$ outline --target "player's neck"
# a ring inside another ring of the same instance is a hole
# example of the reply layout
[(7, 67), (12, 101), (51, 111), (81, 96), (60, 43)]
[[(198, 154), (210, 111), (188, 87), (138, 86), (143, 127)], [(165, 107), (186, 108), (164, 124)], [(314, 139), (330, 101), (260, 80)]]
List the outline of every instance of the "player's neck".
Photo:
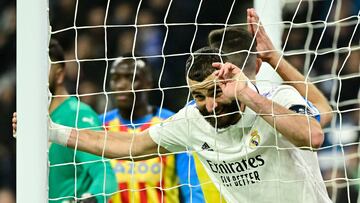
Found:
[(153, 111), (152, 107), (148, 104), (143, 104), (141, 105), (136, 105), (133, 112), (133, 115), (131, 115), (132, 109), (125, 110), (123, 109), (119, 109), (119, 110), (121, 117), (127, 120), (131, 120), (131, 116), (132, 116), (132, 120), (135, 120), (143, 117), (147, 115), (147, 114), (154, 113), (151, 111)]
[(51, 113), (62, 103), (69, 97), (68, 94), (69, 94), (65, 88), (65, 87), (62, 86), (57, 88), (56, 89), (53, 95), (54, 96), (58, 95), (60, 97), (55, 97), (51, 98), (51, 102), (49, 108), (49, 113)]

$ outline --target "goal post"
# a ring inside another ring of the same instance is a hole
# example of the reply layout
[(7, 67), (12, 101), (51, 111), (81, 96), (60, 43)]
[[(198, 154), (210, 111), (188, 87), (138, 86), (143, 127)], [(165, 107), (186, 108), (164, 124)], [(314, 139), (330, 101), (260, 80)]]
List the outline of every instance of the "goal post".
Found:
[(47, 13), (48, 4), (46, 0), (36, 0), (32, 1), (24, 0), (17, 0), (17, 59), (16, 63), (17, 67), (17, 102), (16, 106), (18, 118), (17, 134), (16, 175), (17, 178), (16, 185), (17, 202), (33, 202), (44, 203), (48, 201), (48, 186), (47, 182), (48, 176), (47, 147), (48, 143), (47, 138), (47, 130), (48, 100), (47, 96), (48, 60), (47, 48), (48, 46), (48, 11)]
[[(265, 30), (266, 30), (269, 37), (272, 41), (274, 45), (277, 50), (282, 50), (282, 37), (283, 31), (282, 12), (283, 4), (284, 4), (283, 0), (274, 0), (270, 1), (266, 0), (254, 0), (254, 7), (258, 14), (260, 18)], [(283, 83), (281, 78), (270, 65), (266, 63), (262, 63), (262, 65), (256, 77), (257, 81), (257, 85), (265, 87), (269, 87)]]

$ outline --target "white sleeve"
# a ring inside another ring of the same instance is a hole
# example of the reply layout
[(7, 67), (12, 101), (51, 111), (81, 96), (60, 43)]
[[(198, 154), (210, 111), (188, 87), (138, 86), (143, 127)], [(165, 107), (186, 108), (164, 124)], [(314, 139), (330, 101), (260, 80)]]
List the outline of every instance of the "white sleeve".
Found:
[(154, 142), (163, 147), (167, 150), (171, 152), (179, 152), (186, 151), (187, 141), (187, 136), (185, 131), (187, 124), (187, 120), (182, 111), (180, 111), (174, 115), (173, 116), (157, 125), (152, 126), (149, 128), (149, 132), (150, 136)]
[(273, 101), (283, 106), (288, 109), (293, 111), (297, 113), (313, 116), (315, 117), (319, 115), (319, 111), (311, 104), (300, 95), (300, 94), (294, 87), (286, 85), (281, 85), (274, 90), (273, 93), (270, 94)]

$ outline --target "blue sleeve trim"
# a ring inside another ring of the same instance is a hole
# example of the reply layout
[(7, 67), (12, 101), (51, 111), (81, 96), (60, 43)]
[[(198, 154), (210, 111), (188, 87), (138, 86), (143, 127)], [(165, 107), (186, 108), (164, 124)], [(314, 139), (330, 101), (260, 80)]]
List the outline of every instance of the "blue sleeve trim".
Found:
[(166, 119), (172, 116), (173, 114), (174, 116), (174, 112), (171, 111), (165, 108), (161, 108), (161, 112), (160, 113), (160, 108), (157, 108), (156, 116), (160, 117), (162, 119)]
[(320, 115), (320, 114), (313, 117), (320, 123), (321, 116)]
[[(106, 112), (106, 117), (105, 116), (105, 114), (102, 114), (98, 116), (99, 119), (102, 124), (104, 120), (105, 124), (107, 122), (114, 119), (116, 116), (118, 112), (118, 109), (114, 109), (108, 112)], [(105, 118), (105, 120), (103, 119)]]
[(310, 108), (312, 108), (315, 112), (316, 113), (312, 116), (319, 122), (320, 122), (321, 116), (319, 111), (310, 101), (306, 100), (306, 101)]
[(194, 99), (190, 101), (185, 105), (187, 106), (196, 105), (196, 103)]

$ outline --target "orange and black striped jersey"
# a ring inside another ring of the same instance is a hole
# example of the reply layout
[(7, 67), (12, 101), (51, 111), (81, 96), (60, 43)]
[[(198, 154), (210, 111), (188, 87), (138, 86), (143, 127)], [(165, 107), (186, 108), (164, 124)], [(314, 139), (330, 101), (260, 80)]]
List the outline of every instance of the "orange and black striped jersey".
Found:
[[(175, 203), (180, 202), (179, 185), (179, 178), (176, 169), (176, 155), (169, 155), (167, 156), (162, 156), (148, 160), (135, 162), (119, 160), (110, 160), (111, 164), (116, 176), (118, 184), (118, 191), (110, 200), (111, 203), (125, 203), (129, 202), (140, 203), (158, 203), (156, 202)], [(174, 114), (170, 111), (165, 109), (157, 109), (154, 114), (149, 114), (141, 118), (131, 122), (122, 118), (117, 108), (116, 109), (106, 113), (106, 116), (100, 116), (100, 120), (103, 121), (108, 131), (136, 132), (140, 132), (157, 123), (158, 123)]]

